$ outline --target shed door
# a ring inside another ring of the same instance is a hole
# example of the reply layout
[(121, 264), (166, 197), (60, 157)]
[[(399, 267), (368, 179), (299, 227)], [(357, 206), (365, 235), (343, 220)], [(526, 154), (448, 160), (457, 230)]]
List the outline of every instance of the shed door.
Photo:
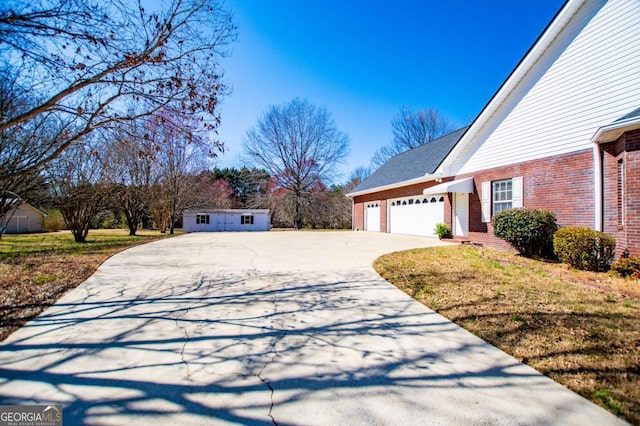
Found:
[(434, 229), (437, 223), (444, 223), (444, 194), (438, 194), (434, 195), (423, 195), (392, 200), (388, 200), (390, 220), (389, 221), (389, 233), (434, 237), (436, 236)]
[(29, 216), (19, 216), (15, 215), (11, 217), (11, 218), (6, 228), (5, 233), (11, 233), (20, 234), (29, 232)]
[(371, 203), (365, 203), (365, 230), (370, 231), (380, 232), (380, 202), (375, 202)]

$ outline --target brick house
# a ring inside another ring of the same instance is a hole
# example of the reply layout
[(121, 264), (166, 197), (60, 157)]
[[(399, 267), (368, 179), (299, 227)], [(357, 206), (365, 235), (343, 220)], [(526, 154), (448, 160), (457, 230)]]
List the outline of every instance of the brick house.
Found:
[(633, 0), (568, 0), (507, 79), (469, 127), (392, 158), (349, 194), (353, 201), (353, 229), (429, 236), (433, 236), (433, 224), (443, 222), (451, 225), (455, 236), (495, 247), (508, 247), (494, 236), (491, 227), (491, 216), (508, 207), (532, 207), (554, 210), (560, 225), (584, 226), (604, 231), (616, 237), (618, 256), (626, 250), (632, 255), (640, 256), (640, 63), (640, 2)]

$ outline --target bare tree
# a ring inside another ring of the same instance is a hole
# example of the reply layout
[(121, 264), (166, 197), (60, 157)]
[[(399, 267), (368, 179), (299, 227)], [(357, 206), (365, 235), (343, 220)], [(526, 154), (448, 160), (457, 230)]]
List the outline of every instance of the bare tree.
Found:
[(158, 176), (155, 188), (157, 192), (153, 193), (152, 197), (157, 198), (154, 202), (154, 210), (163, 221), (168, 213), (169, 231), (173, 234), (175, 221), (183, 210), (197, 205), (197, 200), (190, 176), (197, 174), (208, 167), (207, 160), (216, 156), (218, 151), (222, 149), (220, 144), (209, 139), (209, 134), (205, 132), (197, 132), (197, 119), (188, 114), (162, 110), (156, 113), (146, 121), (145, 126), (149, 140), (152, 144)]
[(450, 132), (454, 129), (450, 121), (437, 110), (431, 107), (414, 112), (409, 107), (403, 106), (396, 117), (391, 121), (393, 138), (389, 145), (386, 145), (377, 150), (371, 160), (371, 167), (374, 169), (379, 167), (386, 162), (389, 158), (413, 148), (423, 145)]
[(83, 141), (72, 146), (47, 166), (47, 173), (54, 196), (54, 203), (59, 209), (66, 225), (73, 235), (76, 242), (85, 242), (93, 220), (104, 205), (108, 197), (107, 186), (103, 181), (103, 162), (101, 156), (102, 146), (95, 141), (89, 142)]
[(304, 195), (310, 191), (313, 186), (321, 182), (330, 180), (334, 175), (337, 165), (348, 154), (349, 144), (349, 137), (337, 128), (329, 113), (323, 108), (319, 108), (306, 101), (297, 98), (281, 106), (272, 106), (259, 120), (257, 126), (249, 131), (244, 140), (244, 148), (249, 160), (265, 169), (276, 181), (278, 185), (293, 193), (295, 200), (295, 213), (294, 228), (301, 228), (301, 206)]
[(203, 171), (196, 175), (191, 175), (187, 177), (188, 185), (191, 190), (192, 196), (189, 202), (191, 208), (202, 208), (225, 209), (233, 208), (235, 200), (234, 191), (230, 184), (226, 180), (220, 179), (216, 179), (212, 173), (207, 171)]
[(352, 190), (356, 187), (367, 178), (368, 178), (371, 173), (371, 169), (369, 167), (359, 166), (352, 172), (346, 185), (344, 189), (348, 192)]
[(345, 195), (344, 187), (334, 185), (330, 188), (318, 187), (310, 195), (305, 213), (305, 219), (307, 224), (313, 228), (332, 229), (344, 229), (351, 228), (351, 201)]
[(170, 213), (170, 207), (171, 205), (168, 185), (161, 184), (160, 182), (156, 182), (151, 187), (150, 210), (151, 217), (162, 234), (165, 233), (169, 229), (169, 225), (171, 220)]
[[(18, 204), (23, 201), (40, 201), (34, 198), (42, 198), (40, 194), (46, 185), (41, 175), (36, 171), (20, 174), (11, 173), (16, 169), (21, 167), (21, 163), (24, 159), (25, 141), (28, 137), (22, 129), (18, 128), (0, 129), (0, 175), (5, 177), (0, 179), (0, 224), (5, 224), (9, 222)], [(16, 89), (12, 81), (5, 78), (0, 72), (0, 117), (11, 114), (19, 109), (29, 101)], [(0, 238), (4, 230), (4, 226), (0, 226)], [(47, 130), (42, 128), (43, 133)]]
[(142, 220), (149, 214), (150, 204), (151, 188), (156, 178), (156, 151), (152, 143), (149, 139), (141, 123), (134, 123), (138, 125), (119, 127), (113, 134), (113, 140), (109, 149), (106, 153), (105, 170), (105, 177), (113, 186), (114, 192), (113, 196), (114, 202), (124, 213), (129, 231), (129, 235), (134, 236)]
[[(236, 39), (236, 30), (229, 12), (219, 0), (170, 0), (166, 2), (145, 2), (141, 0), (114, 0), (107, 2), (93, 2), (81, 0), (47, 0), (15, 1), (0, 2), (0, 77), (12, 85), (22, 101), (0, 112), (0, 132), (9, 131), (20, 136), (11, 142), (18, 145), (7, 154), (4, 145), (0, 147), (0, 162), (4, 163), (8, 154), (14, 160), (10, 168), (0, 167), (0, 183), (19, 175), (33, 173), (58, 156), (69, 146), (97, 129), (102, 129), (120, 121), (132, 121), (160, 110), (174, 110), (191, 114), (203, 129), (214, 130), (219, 123), (217, 108), (219, 97), (225, 90), (219, 68), (219, 59), (228, 54), (227, 47)], [(132, 103), (137, 106), (135, 110), (124, 107)]]

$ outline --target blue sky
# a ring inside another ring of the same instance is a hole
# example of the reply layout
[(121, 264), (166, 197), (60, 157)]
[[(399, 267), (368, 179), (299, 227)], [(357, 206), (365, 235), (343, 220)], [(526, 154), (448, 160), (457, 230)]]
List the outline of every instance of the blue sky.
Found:
[(222, 62), (226, 81), (232, 90), (220, 107), (222, 121), (218, 138), (225, 143), (225, 151), (216, 164), (221, 167), (241, 166), (242, 138), (270, 106), (285, 103), (296, 97), (306, 98), (313, 104), (327, 108), (339, 128), (351, 137), (351, 152), (340, 169), (343, 173), (338, 182), (343, 182), (357, 166), (367, 166), (373, 153), (392, 138), (390, 122), (402, 104), (417, 109), (434, 106), (459, 127), (470, 123), (497, 90), (563, 4), (565, 0), (507, 1), (463, 1), (395, 0), (391, 2), (378, 0), (227, 0), (234, 13), (240, 39), (232, 47), (232, 55)]

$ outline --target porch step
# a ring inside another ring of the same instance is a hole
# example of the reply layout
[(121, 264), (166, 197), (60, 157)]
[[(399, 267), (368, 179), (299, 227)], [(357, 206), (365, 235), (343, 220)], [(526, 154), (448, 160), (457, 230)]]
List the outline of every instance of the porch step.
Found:
[(453, 242), (458, 243), (462, 245), (472, 245), (476, 247), (482, 247), (483, 245), (482, 243), (472, 242), (469, 238), (465, 237), (454, 237), (452, 240)]

